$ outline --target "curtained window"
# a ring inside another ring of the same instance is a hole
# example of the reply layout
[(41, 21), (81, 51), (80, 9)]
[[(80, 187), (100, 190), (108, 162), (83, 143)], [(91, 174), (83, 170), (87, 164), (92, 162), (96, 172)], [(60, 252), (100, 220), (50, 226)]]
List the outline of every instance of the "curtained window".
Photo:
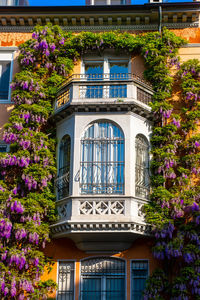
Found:
[(125, 262), (122, 260), (114, 258), (108, 258), (104, 257), (102, 258), (95, 258), (84, 260), (81, 264), (81, 300), (125, 300)]
[(124, 194), (124, 137), (123, 133), (120, 128), (116, 125), (110, 122), (102, 121), (101, 123), (100, 121), (92, 124), (84, 133), (81, 143), (81, 194)]
[(138, 197), (144, 198), (148, 198), (149, 194), (150, 183), (149, 172), (149, 144), (146, 138), (142, 135), (137, 135), (136, 138), (135, 145), (136, 151), (136, 155), (135, 162), (136, 160), (135, 167), (135, 195)]

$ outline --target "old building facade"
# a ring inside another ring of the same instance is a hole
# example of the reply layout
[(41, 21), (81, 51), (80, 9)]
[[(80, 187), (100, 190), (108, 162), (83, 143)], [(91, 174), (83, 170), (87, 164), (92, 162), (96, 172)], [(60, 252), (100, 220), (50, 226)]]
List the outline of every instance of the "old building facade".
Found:
[[(143, 79), (144, 63), (142, 57), (120, 53), (116, 54), (109, 48), (100, 56), (96, 52), (84, 54), (75, 66), (73, 73), (59, 90), (55, 105), (53, 119), (55, 123), (58, 143), (57, 148), (58, 173), (55, 183), (59, 221), (52, 225), (52, 241), (44, 251), (55, 260), (52, 272), (43, 276), (56, 280), (59, 290), (52, 296), (63, 300), (114, 299), (140, 300), (146, 279), (158, 264), (151, 254), (152, 242), (149, 225), (145, 223), (142, 206), (149, 201), (150, 183), (149, 178), (150, 144), (151, 128), (153, 120), (149, 104), (153, 94), (152, 86)], [(120, 2), (88, 1), (84, 7), (0, 7), (0, 133), (2, 138), (3, 127), (13, 107), (9, 85), (14, 75), (18, 71), (17, 58), (19, 45), (31, 37), (31, 31), (35, 24), (45, 24), (49, 22), (60, 25), (64, 29), (76, 33), (82, 31), (92, 31), (99, 32), (117, 29), (135, 34), (155, 30), (164, 25), (176, 34), (187, 39), (189, 43), (178, 51), (182, 61), (192, 58), (200, 58), (200, 44), (199, 3), (151, 3), (143, 5), (130, 5), (129, 1)], [(7, 146), (1, 141), (0, 151), (7, 151)]]

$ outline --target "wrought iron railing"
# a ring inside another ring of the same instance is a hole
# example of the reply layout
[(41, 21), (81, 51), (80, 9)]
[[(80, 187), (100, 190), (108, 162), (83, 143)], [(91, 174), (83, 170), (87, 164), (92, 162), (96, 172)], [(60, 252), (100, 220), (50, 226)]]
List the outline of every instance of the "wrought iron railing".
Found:
[(60, 200), (68, 196), (69, 196), (69, 191), (70, 171), (70, 167), (68, 166), (65, 167), (60, 169), (57, 178), (55, 180), (55, 185), (57, 193), (57, 199)]
[(144, 90), (138, 87), (137, 88), (137, 100), (138, 100), (143, 103), (147, 105), (149, 105), (149, 104), (152, 100), (152, 95)]
[(87, 81), (106, 80), (118, 81), (123, 80), (133, 80), (146, 85), (150, 88), (152, 87), (151, 84), (144, 79), (135, 74), (131, 73), (111, 73), (113, 74), (107, 73), (104, 73), (100, 74), (73, 74), (67, 78), (67, 80), (62, 84), (61, 88), (73, 81), (83, 81), (83, 80)]
[[(61, 87), (59, 91), (55, 106), (55, 110), (67, 105), (74, 99), (104, 99), (115, 98), (113, 99), (135, 98), (144, 104), (148, 105), (151, 100), (152, 96), (152, 90), (150, 84), (145, 81), (145, 80), (134, 74), (128, 73), (118, 73), (114, 74), (74, 74), (70, 76), (67, 80)], [(135, 87), (133, 87), (132, 82), (136, 83)], [(137, 91), (133, 93), (133, 89), (137, 89)], [(138, 85), (142, 86), (141, 89)]]
[(150, 183), (149, 168), (146, 168), (136, 164), (135, 172), (136, 170), (135, 189), (136, 197), (139, 197), (147, 199), (149, 198), (150, 187)]
[(81, 178), (80, 185), (82, 194), (124, 194), (124, 162), (81, 162)]

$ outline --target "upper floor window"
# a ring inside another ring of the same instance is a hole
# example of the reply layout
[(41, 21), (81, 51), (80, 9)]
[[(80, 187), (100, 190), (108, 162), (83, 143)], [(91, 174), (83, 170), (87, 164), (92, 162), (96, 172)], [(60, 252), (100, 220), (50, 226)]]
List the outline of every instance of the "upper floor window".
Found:
[(81, 194), (124, 194), (124, 137), (123, 133), (120, 128), (116, 125), (110, 122), (102, 121), (101, 123), (100, 121), (92, 124), (84, 133), (83, 137), (81, 141), (82, 146), (81, 153)]
[[(102, 59), (102, 57), (94, 59), (94, 58), (83, 59), (82, 68), (83, 77), (89, 81), (85, 86), (81, 86), (80, 93), (80, 97), (89, 99), (94, 98), (127, 98), (127, 84), (123, 83), (122, 80), (127, 80), (129, 77), (129, 68), (130, 70), (129, 61), (127, 58), (118, 58), (109, 54), (108, 57), (106, 54)], [(90, 81), (96, 82), (94, 83)]]
[(8, 101), (10, 97), (10, 90), (9, 86), (12, 79), (12, 65), (13, 55), (13, 51), (6, 51), (2, 50), (1, 52), (0, 50), (0, 102)]
[(85, 74), (87, 75), (87, 79), (90, 80), (95, 80), (99, 79), (102, 80), (103, 78), (103, 62), (97, 62), (93, 61), (95, 62), (87, 62), (85, 65)]
[(59, 163), (58, 178), (56, 179), (56, 183), (58, 200), (59, 200), (69, 195), (70, 167), (70, 160), (71, 144), (71, 140), (69, 135), (65, 135), (62, 139), (60, 144), (59, 153)]
[(111, 79), (112, 80), (120, 80), (127, 79), (130, 72), (130, 63), (129, 59), (124, 57), (124, 58), (114, 56), (110, 55), (98, 58), (98, 55), (94, 58), (83, 58), (82, 69), (82, 73), (86, 75), (88, 80), (98, 80), (96, 79), (103, 80), (101, 79), (107, 80)]
[(108, 258), (104, 257), (102, 258), (93, 258), (85, 260), (81, 263), (81, 295), (80, 299), (83, 300), (114, 300), (123, 300), (126, 298), (125, 293), (125, 262), (122, 260), (114, 258)]
[(1, 62), (0, 60), (0, 100), (4, 100), (8, 99), (9, 91), (10, 73), (10, 67), (11, 63), (9, 62)]
[(135, 168), (135, 195), (139, 197), (146, 198), (148, 198), (149, 194), (150, 181), (149, 174), (149, 144), (146, 138), (142, 135), (138, 135), (137, 134), (135, 143), (136, 151), (136, 156), (135, 161), (136, 159)]
[(115, 60), (117, 61), (110, 61), (109, 63), (110, 75), (110, 79), (127, 79), (128, 77), (128, 61), (119, 61)]

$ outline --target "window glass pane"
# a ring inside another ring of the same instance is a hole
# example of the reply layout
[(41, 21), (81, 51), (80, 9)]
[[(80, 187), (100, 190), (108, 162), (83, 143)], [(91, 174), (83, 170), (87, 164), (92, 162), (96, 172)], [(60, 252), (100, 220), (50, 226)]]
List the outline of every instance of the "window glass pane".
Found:
[(85, 67), (85, 74), (87, 75), (87, 79), (90, 80), (98, 80), (96, 79), (102, 80), (103, 76), (103, 62), (102, 64), (100, 63), (95, 63), (87, 64), (86, 62)]
[(142, 300), (142, 295), (145, 288), (146, 282), (148, 275), (148, 262), (146, 261), (133, 261), (132, 264), (132, 300)]
[(74, 262), (59, 262), (59, 266), (58, 283), (58, 288), (57, 299), (60, 300), (73, 300), (74, 298)]
[(70, 160), (70, 154), (71, 144), (71, 140), (69, 135), (66, 135), (62, 140), (60, 144), (59, 164), (59, 174), (62, 175), (65, 173), (69, 170)]
[(144, 136), (142, 135), (137, 135), (135, 144), (136, 150), (136, 154), (135, 161), (136, 159), (135, 168), (135, 192), (136, 196), (143, 198), (148, 198), (149, 194), (150, 181), (149, 174), (149, 146), (148, 142)]
[(0, 99), (8, 99), (9, 86), (10, 70), (10, 62), (0, 62)]
[(114, 299), (120, 300), (124, 300), (125, 281), (125, 279), (123, 278), (107, 278), (106, 281), (106, 300), (116, 300)]
[(103, 86), (99, 85), (96, 86), (94, 85), (90, 86), (87, 86), (85, 96), (85, 98), (103, 98)]
[(83, 261), (81, 264), (81, 300), (89, 300), (87, 299), (96, 300), (125, 300), (125, 262), (121, 260), (113, 258), (93, 258)]
[(110, 85), (110, 98), (127, 98), (127, 85)]
[(68, 196), (69, 194), (70, 171), (70, 162), (71, 144), (71, 140), (69, 135), (66, 135), (62, 140), (60, 144), (59, 155), (59, 167), (58, 176), (55, 182), (57, 188), (57, 192), (58, 200)]
[(124, 190), (124, 137), (122, 131), (115, 125), (111, 123), (107, 122), (96, 122), (87, 129), (81, 142), (82, 146), (81, 176), (81, 192), (84, 194), (123, 194)]
[(122, 62), (124, 63), (116, 62), (110, 62), (110, 79), (124, 79), (128, 78), (128, 62)]
[(82, 280), (82, 290), (81, 294), (82, 294), (81, 300), (101, 300), (101, 278), (95, 277), (94, 278), (87, 276), (89, 277), (83, 277)]

